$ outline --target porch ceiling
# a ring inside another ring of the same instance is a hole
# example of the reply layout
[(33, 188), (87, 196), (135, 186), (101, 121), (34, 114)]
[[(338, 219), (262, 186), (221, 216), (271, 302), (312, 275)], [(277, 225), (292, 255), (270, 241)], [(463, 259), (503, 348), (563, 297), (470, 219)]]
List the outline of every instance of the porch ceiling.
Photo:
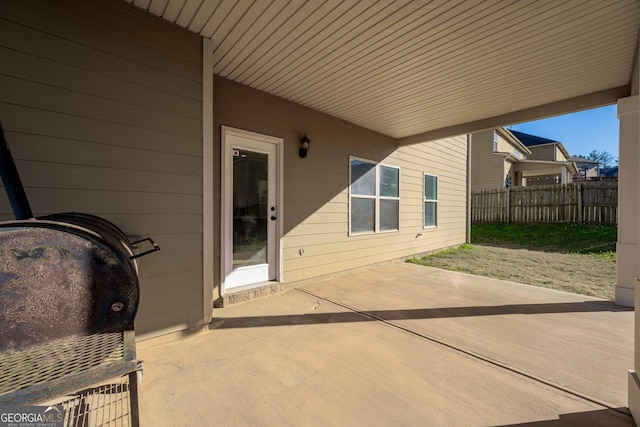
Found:
[(376, 1), (334, 0), (317, 1), (291, 0), (258, 1), (242, 0), (125, 0), (192, 31), (213, 40), (215, 74), (329, 114), (409, 143), (606, 104), (629, 94), (640, 20), (640, 2), (633, 0), (604, 1), (600, 0), (491, 0)]

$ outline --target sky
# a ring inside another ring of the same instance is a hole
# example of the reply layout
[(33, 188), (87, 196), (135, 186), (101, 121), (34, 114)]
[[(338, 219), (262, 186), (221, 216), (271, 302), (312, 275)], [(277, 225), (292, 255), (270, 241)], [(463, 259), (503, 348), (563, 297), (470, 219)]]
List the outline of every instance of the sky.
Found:
[(587, 155), (594, 150), (600, 152), (605, 151), (611, 154), (617, 159), (619, 155), (619, 122), (617, 118), (617, 106), (613, 105), (595, 109), (534, 121), (514, 125), (507, 128), (561, 142), (571, 155)]

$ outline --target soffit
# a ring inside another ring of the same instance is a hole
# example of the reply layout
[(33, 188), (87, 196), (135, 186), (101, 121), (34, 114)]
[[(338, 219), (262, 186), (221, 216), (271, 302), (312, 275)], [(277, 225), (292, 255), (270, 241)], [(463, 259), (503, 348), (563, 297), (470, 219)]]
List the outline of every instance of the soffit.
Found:
[(572, 173), (577, 173), (577, 170), (575, 162), (562, 162), (550, 161), (528, 160), (519, 160), (515, 165), (515, 171), (524, 172), (535, 172), (534, 175), (540, 175), (543, 170), (546, 173), (557, 173), (564, 166)]
[[(495, 125), (485, 120), (502, 116), (505, 125), (510, 118), (545, 115), (548, 111), (539, 106), (556, 103), (556, 111), (590, 107), (612, 102), (628, 93), (636, 52), (640, 13), (640, 3), (636, 0), (520, 0), (435, 0), (431, 1), (279, 0), (125, 0), (152, 13), (213, 40), (215, 74), (396, 138), (410, 138), (417, 135), (442, 135), (460, 130), (469, 131)], [(519, 111), (530, 111), (521, 116), (507, 115)]]

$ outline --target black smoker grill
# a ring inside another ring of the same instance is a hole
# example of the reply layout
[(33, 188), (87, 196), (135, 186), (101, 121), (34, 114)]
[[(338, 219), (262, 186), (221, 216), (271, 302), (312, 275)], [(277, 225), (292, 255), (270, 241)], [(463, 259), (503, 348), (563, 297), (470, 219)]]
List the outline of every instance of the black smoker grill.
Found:
[[(132, 242), (115, 224), (96, 216), (78, 213), (62, 213), (34, 218), (0, 124), (0, 174), (16, 219), (0, 223), (0, 406), (12, 405), (61, 404), (65, 407), (65, 425), (138, 425), (137, 376), (142, 367), (135, 354), (134, 322), (139, 300), (139, 284), (135, 259), (160, 249), (150, 238)], [(137, 254), (136, 245), (146, 241), (153, 249)]]

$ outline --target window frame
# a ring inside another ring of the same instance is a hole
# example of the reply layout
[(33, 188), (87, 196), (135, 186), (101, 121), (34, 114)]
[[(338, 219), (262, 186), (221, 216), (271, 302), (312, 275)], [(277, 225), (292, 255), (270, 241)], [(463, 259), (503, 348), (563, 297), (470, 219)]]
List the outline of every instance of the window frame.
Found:
[[(392, 233), (400, 231), (401, 217), (400, 218), (401, 182), (401, 168), (397, 166), (375, 161), (357, 156), (350, 155), (348, 165), (349, 171), (348, 200), (348, 236), (355, 236), (370, 235), (382, 233)], [(374, 166), (375, 176), (375, 195), (370, 195), (352, 194), (352, 161), (354, 160), (370, 164)], [(352, 199), (354, 198), (374, 200), (374, 227), (373, 231), (352, 231)], [(380, 230), (380, 200), (396, 200), (398, 204), (397, 216), (398, 214), (398, 228), (389, 230)], [(380, 189), (381, 177), (380, 168), (385, 167), (397, 170), (398, 174), (398, 196), (380, 196)]]
[[(438, 226), (438, 221), (439, 191), (438, 184), (439, 180), (439, 176), (431, 173), (424, 172), (422, 182), (422, 214), (422, 221), (423, 229), (436, 229)], [(435, 178), (436, 190), (436, 199), (428, 199), (426, 196), (426, 188), (425, 177), (427, 176)], [(435, 203), (435, 220), (433, 225), (425, 225), (425, 207), (426, 203)]]

